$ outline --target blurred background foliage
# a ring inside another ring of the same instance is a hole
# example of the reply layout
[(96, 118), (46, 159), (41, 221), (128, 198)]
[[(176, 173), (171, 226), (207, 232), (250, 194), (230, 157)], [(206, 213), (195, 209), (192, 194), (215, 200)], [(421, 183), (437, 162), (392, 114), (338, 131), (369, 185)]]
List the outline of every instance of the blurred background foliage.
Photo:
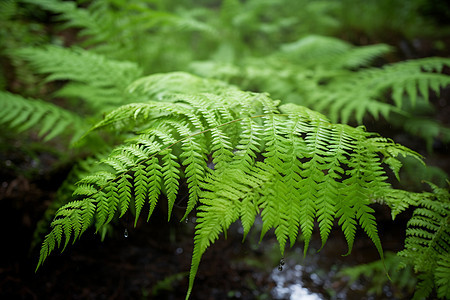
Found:
[[(414, 58), (437, 56), (449, 57), (450, 49), (450, 4), (436, 0), (393, 1), (383, 0), (300, 0), (296, 1), (282, 0), (165, 1), (161, 0), (87, 0), (69, 1), (47, 0), (6, 0), (1, 2), (0, 25), (0, 59), (2, 66), (0, 73), (0, 87), (9, 91), (54, 101), (57, 95), (53, 94), (65, 81), (43, 84), (42, 75), (35, 73), (26, 62), (26, 55), (18, 55), (20, 48), (48, 44), (67, 47), (81, 47), (109, 59), (135, 63), (145, 75), (159, 72), (186, 71), (231, 82), (243, 89), (271, 93), (273, 97), (307, 106), (325, 113), (335, 121), (344, 121), (354, 125), (363, 124), (369, 129), (389, 136), (420, 152), (416, 144), (425, 142), (426, 148), (422, 154), (447, 151), (450, 139), (447, 77), (442, 79), (440, 85), (431, 85), (432, 93), (417, 99), (400, 98), (403, 88), (399, 89), (400, 96), (390, 95), (395, 86), (381, 88), (377, 91), (376, 102), (371, 95), (363, 106), (358, 97), (377, 81), (400, 80), (397, 73), (382, 73), (372, 81), (357, 81), (380, 67)], [(338, 91), (334, 88), (347, 83), (352, 91)], [(438, 71), (448, 74), (448, 69), (441, 66)], [(345, 102), (345, 97), (352, 98), (353, 102)], [(70, 86), (58, 95), (64, 96)], [(371, 106), (367, 103), (375, 103), (377, 107)]]
[[(448, 42), (450, 11), (449, 5), (437, 0), (392, 1), (384, 0), (316, 0), (300, 0), (296, 1), (280, 0), (169, 1), (112, 0), (72, 1), (37, 0), (4, 0), (2, 4), (2, 37), (7, 48), (44, 43), (50, 39), (52, 43), (68, 45), (78, 44), (111, 58), (136, 62), (148, 73), (185, 69), (192, 60), (216, 60), (236, 63), (249, 56), (262, 57), (279, 49), (282, 44), (294, 42), (308, 35), (321, 35), (341, 38), (355, 45), (386, 43), (398, 48), (400, 59), (436, 55), (448, 51)], [(424, 46), (422, 40), (433, 40)]]

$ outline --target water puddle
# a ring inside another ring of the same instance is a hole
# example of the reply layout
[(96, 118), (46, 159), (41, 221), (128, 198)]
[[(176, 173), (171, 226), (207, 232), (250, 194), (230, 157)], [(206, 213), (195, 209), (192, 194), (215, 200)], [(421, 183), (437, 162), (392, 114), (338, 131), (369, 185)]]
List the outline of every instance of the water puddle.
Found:
[(271, 292), (273, 299), (305, 300), (324, 300), (323, 296), (312, 292), (303, 286), (304, 285), (302, 279), (303, 271), (303, 267), (300, 265), (296, 265), (282, 268), (282, 271), (280, 271), (280, 266), (273, 269), (270, 276), (272, 280), (276, 283), (276, 285)]

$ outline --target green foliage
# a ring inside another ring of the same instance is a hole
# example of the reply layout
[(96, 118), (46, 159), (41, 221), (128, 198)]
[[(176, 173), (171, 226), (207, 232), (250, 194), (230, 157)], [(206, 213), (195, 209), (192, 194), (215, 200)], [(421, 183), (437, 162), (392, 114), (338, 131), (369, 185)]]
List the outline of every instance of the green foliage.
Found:
[(415, 207), (412, 218), (408, 222), (406, 232), (405, 249), (399, 252), (397, 256), (390, 254), (384, 261), (378, 261), (368, 264), (344, 269), (340, 275), (349, 276), (351, 282), (363, 276), (369, 279), (373, 286), (372, 291), (379, 294), (383, 286), (388, 283), (386, 276), (379, 276), (385, 265), (391, 277), (391, 283), (401, 289), (406, 289), (411, 293), (416, 281), (418, 281), (413, 299), (427, 299), (435, 287), (438, 298), (450, 298), (448, 286), (450, 270), (449, 257), (449, 248), (450, 224), (449, 220), (450, 202), (450, 195), (447, 189), (440, 188), (430, 183), (433, 192), (411, 193), (400, 190), (390, 190), (387, 198), (385, 194), (379, 198), (391, 207), (393, 220), (401, 212), (410, 207)]
[[(226, 0), (218, 4), (182, 1), (95, 0), (91, 1), (19, 0), (26, 7), (49, 11), (60, 26), (60, 36), (44, 47), (33, 47), (42, 42), (33, 40), (27, 47), (17, 39), (22, 31), (15, 21), (22, 8), (13, 1), (6, 1), (0, 5), (0, 34), (7, 42), (0, 52), (19, 70), (25, 64), (40, 75), (52, 95), (35, 95), (48, 101), (28, 99), (16, 94), (0, 91), (0, 123), (17, 131), (37, 130), (45, 141), (67, 133), (73, 143), (89, 155), (72, 172), (59, 190), (55, 204), (49, 208), (46, 218), (59, 207), (42, 245), (38, 268), (54, 250), (75, 242), (91, 226), (104, 237), (111, 223), (131, 211), (136, 221), (147, 211), (147, 221), (163, 201), (171, 220), (174, 203), (186, 201), (183, 219), (194, 213), (197, 219), (188, 293), (189, 298), (203, 253), (236, 221), (241, 221), (245, 239), (259, 214), (262, 219), (261, 240), (268, 231), (274, 230), (281, 254), (302, 235), (305, 255), (314, 232), (317, 228), (324, 248), (335, 224), (343, 231), (350, 254), (359, 227), (371, 238), (383, 261), (383, 253), (372, 203), (376, 201), (391, 206), (393, 218), (410, 207), (417, 207), (408, 225), (405, 249), (401, 254), (418, 275), (419, 282), (416, 297), (426, 297), (435, 287), (438, 297), (449, 297), (448, 192), (433, 185), (434, 193), (414, 193), (390, 187), (388, 178), (391, 174), (400, 179), (401, 158), (408, 157), (423, 163), (419, 154), (390, 140), (366, 131), (364, 127), (353, 127), (335, 122), (363, 124), (365, 120), (383, 117), (393, 124), (425, 138), (429, 146), (436, 137), (448, 142), (448, 129), (420, 113), (431, 108), (430, 96), (450, 84), (450, 76), (441, 73), (443, 68), (450, 66), (450, 59), (428, 58), (383, 65), (383, 56), (393, 51), (392, 47), (384, 44), (357, 47), (339, 39), (318, 35), (337, 33), (342, 26), (351, 26), (355, 15), (364, 19), (362, 27), (379, 26), (368, 16), (359, 16), (357, 4), (345, 12), (348, 2), (362, 4), (355, 1)], [(391, 271), (390, 256), (384, 268), (380, 264), (361, 267), (355, 274), (371, 270)], [(374, 11), (383, 11), (387, 1), (366, 1)], [(408, 10), (413, 21), (421, 1), (412, 1)], [(397, 0), (385, 17), (403, 10)], [(0, 89), (15, 90), (6, 86), (9, 78), (0, 79)], [(393, 19), (411, 21), (407, 15)], [(69, 28), (77, 31), (78, 35), (67, 34)], [(45, 227), (45, 222), (39, 225), (38, 233)]]
[[(293, 43), (284, 45), (280, 50), (269, 57), (249, 59), (239, 66), (209, 62), (198, 62), (192, 65), (193, 71), (204, 76), (225, 79), (242, 86), (249, 88), (271, 92), (276, 97), (285, 98), (289, 101), (308, 106), (325, 113), (335, 122), (340, 121), (344, 122), (355, 121), (361, 124), (365, 116), (370, 115), (377, 119), (381, 115), (390, 120), (390, 113), (406, 114), (404, 110), (406, 104), (414, 106), (419, 96), (428, 102), (429, 90), (439, 93), (441, 87), (447, 86), (450, 82), (450, 77), (436, 72), (441, 72), (442, 68), (450, 65), (450, 60), (443, 58), (434, 58), (420, 59), (397, 63), (378, 68), (368, 68), (373, 60), (389, 51), (390, 47), (381, 44), (361, 47), (355, 47), (341, 40), (317, 36), (308, 36)], [(386, 95), (389, 91), (392, 95), (392, 102)]]
[[(98, 171), (98, 162), (105, 154), (100, 153), (96, 155), (79, 161), (74, 165), (65, 179), (58, 189), (55, 198), (47, 208), (43, 216), (36, 226), (31, 247), (33, 250), (37, 245), (42, 243), (42, 238), (44, 237), (48, 230), (49, 225), (54, 217), (57, 210), (62, 206), (73, 200), (72, 195), (76, 187), (75, 184), (77, 182), (82, 178), (94, 172)], [(101, 234), (103, 240), (109, 228), (105, 227)]]
[(85, 101), (90, 109), (94, 111), (104, 110), (121, 104), (127, 101), (124, 92), (125, 88), (135, 79), (141, 75), (141, 71), (135, 64), (128, 62), (121, 62), (107, 59), (103, 56), (92, 53), (82, 49), (75, 48), (71, 49), (54, 46), (48, 46), (44, 48), (22, 48), (15, 51), (12, 55), (28, 62), (34, 70), (38, 73), (47, 75), (46, 81), (65, 80), (70, 82), (56, 92), (56, 96), (79, 99)]
[(59, 135), (65, 133), (69, 133), (73, 139), (79, 138), (84, 131), (88, 128), (80, 117), (72, 112), (50, 103), (35, 99), (27, 99), (17, 95), (0, 91), (0, 105), (3, 109), (0, 113), (0, 123), (5, 125), (19, 132), (32, 129), (39, 129), (38, 136), (44, 136), (44, 141), (50, 140)]
[[(386, 158), (389, 166), (395, 167), (398, 154), (417, 156), (412, 151), (358, 128), (331, 123), (322, 115), (303, 107), (292, 104), (282, 105), (263, 94), (243, 92), (231, 87), (228, 91), (224, 88), (219, 94), (203, 93), (166, 95), (163, 101), (149, 101), (122, 106), (108, 114), (92, 130), (108, 130), (133, 132), (133, 136), (117, 147), (102, 161), (103, 169), (80, 180), (73, 194), (76, 200), (59, 209), (52, 224), (52, 231), (46, 236), (41, 252), (40, 265), (55, 248), (76, 240), (92, 224), (98, 232), (116, 216), (121, 217), (133, 205), (138, 219), (144, 205), (148, 205), (150, 217), (163, 191), (168, 196), (169, 216), (182, 178), (187, 182), (189, 191), (185, 217), (197, 206), (198, 223), (195, 234), (189, 293), (203, 253), (232, 224), (240, 218), (246, 235), (254, 223), (256, 214), (261, 213), (263, 223), (261, 238), (273, 227), (283, 254), (288, 239), (291, 246), (295, 243), (300, 229), (305, 239), (305, 254), (317, 220), (323, 245), (328, 238), (335, 219), (345, 234), (350, 253), (354, 240), (357, 226), (362, 227), (383, 257), (373, 210), (369, 205), (374, 195), (381, 193), (388, 195), (389, 188), (380, 154)], [(162, 74), (141, 79), (132, 88), (140, 91), (138, 85), (144, 86), (151, 95), (159, 92), (151, 91), (152, 81), (160, 81)], [(199, 78), (177, 72), (177, 77), (184, 76), (184, 82), (198, 82)], [(168, 80), (175, 75), (167, 74)]]
[[(12, 0), (5, 0), (0, 2), (0, 90), (20, 91), (25, 95), (35, 95), (37, 91), (37, 81), (25, 66), (23, 61), (19, 59), (7, 59), (8, 53), (20, 47), (41, 45), (48, 42), (49, 38), (45, 31), (45, 26), (39, 22), (39, 14), (32, 11), (28, 5), (19, 5), (18, 1)], [(13, 76), (20, 80), (20, 85), (17, 80), (12, 85), (8, 84), (14, 79)], [(11, 73), (14, 68), (14, 75)]]
[[(54, 46), (48, 46), (44, 48), (23, 48), (17, 49), (10, 55), (15, 59), (27, 62), (37, 73), (46, 75), (46, 82), (59, 81), (65, 81), (65, 85), (54, 93), (54, 97), (64, 97), (72, 101), (65, 104), (67, 109), (39, 99), (26, 99), (18, 95), (0, 91), (0, 103), (3, 109), (0, 115), (0, 122), (19, 132), (39, 128), (39, 136), (45, 136), (44, 142), (64, 133), (71, 136), (71, 144), (79, 139), (91, 125), (85, 119), (108, 111), (122, 104), (139, 100), (131, 98), (130, 94), (126, 92), (126, 88), (132, 81), (140, 76), (141, 71), (135, 64), (128, 62), (121, 62), (108, 59), (101, 55), (95, 54), (82, 49), (75, 48), (71, 49)], [(102, 140), (93, 138), (88, 142), (101, 151)], [(84, 101), (84, 105), (80, 105), (79, 100)]]
[[(366, 264), (362, 264), (351, 267), (346, 267), (339, 272), (340, 277), (349, 277), (349, 284), (362, 279), (368, 281), (370, 286), (369, 293), (381, 296), (383, 292), (383, 288), (387, 285), (391, 285), (394, 289), (396, 298), (403, 298), (412, 294), (417, 283), (412, 267), (408, 265), (401, 268), (401, 261), (395, 253), (390, 252), (386, 252), (384, 261), (379, 260)], [(389, 272), (390, 278), (385, 275), (385, 269)]]
[[(354, 0), (338, 2), (322, 1), (317, 2), (301, 1), (285, 3), (277, 1), (225, 1), (218, 7), (206, 7), (184, 0), (172, 5), (157, 1), (151, 4), (144, 4), (140, 1), (95, 1), (87, 7), (71, 2), (62, 2), (54, 0), (39, 0), (32, 3), (58, 14), (65, 27), (80, 28), (83, 39), (83, 45), (110, 58), (137, 62), (147, 72), (182, 70), (188, 69), (205, 77), (212, 77), (238, 84), (241, 88), (271, 93), (273, 97), (307, 106), (325, 113), (334, 122), (341, 121), (345, 123), (353, 120), (362, 125), (364, 117), (373, 116), (376, 120), (380, 115), (394, 123), (399, 118), (409, 118), (402, 123), (404, 129), (427, 140), (429, 146), (434, 138), (448, 139), (448, 129), (441, 124), (424, 119), (417, 120), (416, 115), (405, 112), (406, 106), (414, 106), (420, 96), (428, 103), (429, 89), (437, 93), (450, 82), (449, 76), (437, 74), (449, 61), (445, 59), (431, 58), (393, 64), (380, 68), (368, 68), (375, 59), (392, 50), (384, 44), (355, 47), (341, 40), (318, 36), (306, 36), (312, 33), (328, 34), (340, 26), (354, 26), (352, 18), (357, 18), (360, 25), (377, 30), (379, 20), (390, 20), (382, 24), (401, 30), (396, 24), (387, 25), (397, 20), (404, 20), (399, 24), (421, 22), (420, 30), (425, 28), (425, 18), (419, 13), (424, 4), (416, 0), (405, 6), (401, 1), (387, 2), (370, 1), (363, 3), (372, 11), (379, 11), (376, 20), (358, 12), (362, 4)], [(66, 87), (72, 94), (81, 89), (76, 85)], [(394, 18), (389, 14), (401, 12), (402, 18)], [(291, 11), (302, 14), (293, 18)], [(90, 89), (83, 88), (84, 93), (89, 93)], [(196, 60), (202, 62), (192, 64)]]
[(414, 270), (420, 274), (418, 287), (413, 299), (421, 299), (427, 297), (435, 286), (439, 298), (450, 298), (449, 280), (450, 270), (449, 266), (450, 256), (450, 218), (449, 214), (450, 208), (450, 196), (449, 191), (430, 184), (433, 191), (424, 197), (418, 204), (411, 219), (409, 220), (406, 234), (405, 249), (398, 254), (408, 259), (408, 263), (414, 266)]
[(428, 102), (421, 97), (418, 97), (416, 105), (411, 105), (407, 103), (403, 102), (405, 108), (406, 114), (398, 115), (394, 118), (390, 119), (391, 124), (398, 128), (402, 128), (407, 132), (414, 136), (417, 136), (425, 140), (428, 152), (431, 153), (433, 149), (433, 145), (437, 140), (442, 142), (444, 144), (450, 144), (450, 128), (446, 127), (441, 121), (432, 118), (431, 116), (436, 113), (436, 108), (429, 102)]
[(381, 116), (389, 122), (410, 133), (426, 140), (430, 151), (433, 141), (438, 138), (446, 144), (449, 140), (449, 129), (443, 124), (429, 118), (433, 108), (429, 101), (431, 92), (439, 95), (441, 89), (450, 84), (450, 76), (441, 73), (443, 68), (450, 65), (450, 60), (446, 58), (425, 58), (389, 64), (380, 68), (370, 67), (374, 60), (392, 49), (384, 44), (355, 47), (341, 40), (328, 37), (314, 36), (307, 36), (293, 43), (283, 45), (278, 51), (267, 57), (256, 58), (251, 56), (236, 64), (209, 61), (195, 62), (191, 64), (191, 71), (202, 76), (216, 78), (228, 81), (246, 89), (270, 92), (272, 96), (309, 107), (325, 114), (334, 122), (363, 124), (366, 119), (378, 120)]
[(166, 10), (164, 1), (154, 1), (154, 3), (145, 3), (137, 0), (129, 1), (120, 0), (116, 1), (100, 0), (94, 1), (88, 6), (82, 6), (75, 2), (51, 0), (26, 0), (22, 1), (33, 4), (57, 14), (57, 19), (64, 22), (62, 29), (73, 28), (80, 30), (81, 45), (90, 48), (92, 52), (104, 55), (113, 59), (138, 62), (141, 67), (148, 72), (173, 70), (193, 59), (191, 50), (178, 47), (181, 43), (187, 46), (190, 44), (188, 36), (184, 33), (199, 30), (203, 32), (208, 30), (207, 26), (195, 21), (191, 16), (179, 16), (173, 12)]
[[(233, 52), (239, 48), (246, 50), (250, 48), (262, 50), (266, 46), (283, 41), (282, 36), (288, 40), (311, 31), (323, 33), (337, 25), (331, 14), (335, 6), (325, 2), (312, 4), (307, 1), (255, 1), (245, 1), (227, 0), (217, 5), (199, 5), (199, 1), (175, 1), (171, 4), (166, 1), (153, 1), (147, 4), (140, 1), (113, 1), (97, 0), (87, 7), (79, 5), (74, 2), (65, 2), (54, 0), (22, 0), (58, 14), (58, 19), (65, 22), (64, 27), (72, 27), (81, 29), (81, 36), (86, 38), (82, 43), (86, 46), (94, 46), (94, 50), (104, 54), (114, 55), (114, 58), (122, 58), (125, 54), (128, 60), (143, 62), (144, 55), (149, 54), (153, 56), (161, 54), (162, 50), (170, 50), (170, 56), (174, 54), (168, 46), (174, 42), (174, 37), (179, 38), (178, 43), (194, 46), (186, 37), (195, 35), (202, 54), (206, 54), (203, 48), (209, 46), (218, 53)], [(306, 17), (311, 27), (299, 26)], [(162, 45), (147, 45), (147, 42), (162, 42)], [(300, 13), (298, 17), (291, 16), (293, 9)], [(154, 35), (145, 35), (149, 30), (153, 31)], [(134, 37), (140, 37), (140, 41), (135, 40)]]

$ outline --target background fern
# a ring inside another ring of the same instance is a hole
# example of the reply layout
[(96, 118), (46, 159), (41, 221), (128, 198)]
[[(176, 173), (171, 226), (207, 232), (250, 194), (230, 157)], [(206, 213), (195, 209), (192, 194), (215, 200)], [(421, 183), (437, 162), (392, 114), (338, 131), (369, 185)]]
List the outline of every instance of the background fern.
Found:
[[(379, 68), (357, 69), (370, 66), (374, 59), (388, 52), (390, 48), (386, 45), (376, 45), (361, 47), (353, 47), (341, 40), (316, 36), (309, 36), (290, 44), (284, 45), (278, 53), (273, 54), (270, 58), (250, 59), (240, 67), (232, 65), (209, 62), (197, 62), (192, 65), (193, 71), (204, 76), (210, 76), (227, 80), (247, 88), (269, 91), (276, 97), (286, 98), (287, 101), (309, 106), (325, 113), (334, 121), (340, 121), (347, 123), (351, 120), (361, 124), (365, 115), (372, 115), (375, 119), (381, 115), (390, 120), (390, 113), (404, 114), (405, 104), (415, 105), (420, 96), (427, 102), (430, 89), (436, 93), (449, 84), (450, 80), (447, 75), (434, 73), (441, 72), (443, 67), (450, 64), (449, 60), (444, 58), (431, 58), (398, 63)], [(391, 90), (393, 102), (389, 102), (385, 95)]]
[[(363, 279), (369, 282), (370, 288), (369, 293), (374, 294), (379, 297), (383, 295), (383, 289), (387, 284), (393, 287), (395, 297), (401, 297), (402, 293), (401, 290), (406, 290), (408, 294), (412, 294), (416, 286), (417, 282), (413, 268), (409, 265), (401, 267), (401, 261), (395, 253), (390, 252), (386, 252), (384, 261), (379, 260), (368, 264), (363, 264), (352, 267), (345, 268), (339, 272), (339, 276), (345, 277), (349, 277), (349, 284), (350, 284)], [(386, 267), (391, 279), (387, 277), (384, 272)]]
[(33, 99), (26, 99), (20, 96), (0, 91), (0, 104), (3, 108), (0, 114), (0, 122), (3, 124), (20, 132), (22, 131), (39, 128), (38, 135), (44, 137), (44, 141), (49, 140), (58, 135), (70, 133), (72, 140), (78, 139), (88, 127), (78, 115), (72, 112), (55, 105), (39, 100)]
[(105, 111), (127, 102), (125, 89), (129, 84), (140, 76), (142, 71), (134, 64), (129, 62), (121, 62), (107, 59), (103, 56), (94, 54), (82, 49), (72, 49), (53, 46), (48, 46), (45, 48), (24, 48), (15, 51), (13, 55), (27, 61), (35, 71), (35, 72), (46, 75), (46, 81), (70, 81), (56, 92), (55, 96), (75, 99), (84, 101), (92, 111)]
[(192, 72), (205, 76), (223, 79), (248, 89), (268, 91), (274, 96), (315, 109), (324, 113), (335, 122), (362, 124), (364, 120), (369, 121), (373, 119), (378, 120), (381, 116), (389, 122), (414, 135), (419, 136), (427, 141), (429, 152), (435, 139), (444, 141), (448, 141), (448, 127), (438, 121), (430, 119), (428, 112), (433, 111), (433, 107), (429, 102), (430, 90), (438, 95), (440, 90), (448, 85), (450, 81), (448, 76), (440, 73), (443, 67), (450, 65), (447, 58), (429, 58), (397, 63), (379, 68), (368, 67), (375, 59), (391, 49), (386, 45), (374, 45), (362, 47), (353, 47), (340, 40), (315, 36), (308, 36), (294, 43), (284, 45), (279, 52), (267, 58), (251, 58), (241, 62), (239, 66), (227, 63), (205, 62), (196, 62), (191, 65)]

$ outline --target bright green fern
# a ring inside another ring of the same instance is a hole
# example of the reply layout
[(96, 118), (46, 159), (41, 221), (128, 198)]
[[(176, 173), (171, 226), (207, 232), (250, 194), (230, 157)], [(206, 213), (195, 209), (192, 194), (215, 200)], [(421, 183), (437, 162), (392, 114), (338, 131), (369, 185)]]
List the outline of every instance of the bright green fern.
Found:
[[(188, 297), (192, 289), (195, 276), (204, 252), (231, 224), (240, 219), (246, 236), (257, 217), (261, 213), (263, 223), (261, 238), (273, 227), (282, 253), (289, 242), (292, 247), (301, 231), (305, 239), (305, 254), (317, 221), (323, 245), (329, 237), (334, 220), (340, 225), (348, 244), (348, 253), (352, 248), (357, 227), (361, 227), (371, 239), (383, 258), (383, 254), (371, 203), (377, 194), (388, 195), (390, 188), (386, 181), (384, 163), (396, 172), (400, 164), (396, 158), (399, 154), (418, 157), (414, 152), (366, 131), (362, 128), (330, 123), (323, 115), (294, 104), (281, 105), (264, 94), (243, 92), (223, 84), (220, 93), (167, 94), (159, 101), (148, 100), (119, 107), (94, 126), (93, 130), (113, 131), (128, 137), (102, 161), (103, 168), (79, 181), (74, 192), (75, 200), (59, 209), (52, 224), (52, 231), (46, 236), (42, 248), (38, 268), (56, 247), (66, 247), (70, 241), (75, 242), (92, 224), (99, 232), (116, 217), (122, 217), (133, 205), (138, 219), (144, 206), (149, 207), (148, 220), (163, 193), (167, 199), (169, 219), (181, 182), (187, 182), (189, 195), (184, 218), (197, 207), (197, 220)], [(164, 75), (159, 74), (142, 79), (131, 88), (140, 93), (161, 94), (151, 89)], [(176, 73), (174, 78), (184, 78), (185, 83), (205, 81), (188, 74)], [(175, 74), (167, 74), (168, 81)]]
[(419, 273), (418, 278), (420, 280), (413, 299), (421, 299), (427, 297), (435, 287), (438, 298), (450, 298), (450, 209), (450, 196), (449, 191), (430, 184), (434, 193), (428, 193), (418, 204), (411, 219), (409, 221), (406, 233), (405, 248), (399, 255), (407, 258), (409, 263), (414, 267), (415, 272)]
[[(450, 243), (450, 224), (449, 220), (450, 204), (450, 198), (448, 190), (436, 186), (430, 183), (433, 192), (415, 193), (408, 192), (401, 190), (390, 190), (388, 195), (378, 195), (378, 200), (390, 206), (393, 219), (404, 210), (411, 207), (415, 208), (412, 218), (407, 222), (405, 249), (395, 255), (391, 254), (386, 263), (390, 271), (392, 283), (402, 288), (408, 287), (409, 293), (413, 292), (412, 286), (416, 285), (413, 299), (427, 299), (435, 288), (438, 297), (444, 299), (450, 298), (450, 265), (449, 261)], [(376, 274), (383, 270), (384, 261), (377, 261), (366, 265), (360, 265), (342, 270), (341, 275), (347, 275), (353, 281), (362, 276), (368, 277), (373, 285), (373, 290), (379, 294), (384, 284), (387, 284), (387, 277)]]

